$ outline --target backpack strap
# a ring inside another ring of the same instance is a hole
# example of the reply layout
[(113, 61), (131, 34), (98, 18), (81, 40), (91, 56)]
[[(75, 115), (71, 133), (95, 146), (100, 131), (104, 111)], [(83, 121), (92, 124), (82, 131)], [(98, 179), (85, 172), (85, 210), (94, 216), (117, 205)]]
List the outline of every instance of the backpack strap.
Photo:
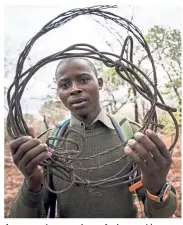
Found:
[[(111, 120), (112, 123), (121, 141), (124, 142), (133, 137), (134, 133), (131, 125), (130, 124), (129, 120), (128, 120), (125, 118), (124, 118), (118, 123), (114, 118), (109, 115), (108, 115)], [(145, 191), (144, 192), (144, 187), (142, 187), (138, 189), (134, 192), (136, 193), (139, 200), (144, 204), (144, 202), (146, 198)], [(134, 173), (130, 176), (129, 180), (130, 179), (137, 177), (138, 173), (138, 171), (134, 171)], [(135, 166), (135, 165), (134, 163), (132, 166), (132, 170)], [(135, 182), (131, 182), (131, 185), (135, 184), (133, 183)], [(139, 125), (135, 123), (137, 126)]]
[[(49, 137), (55, 137), (59, 136), (62, 137), (66, 130), (70, 122), (70, 119), (66, 119), (68, 120), (61, 121), (57, 124), (58, 125), (54, 127), (51, 131), (49, 135)], [(57, 141), (53, 140), (50, 140), (50, 145), (56, 146), (57, 145)]]
[(121, 141), (124, 142), (133, 137), (133, 130), (129, 122), (126, 118), (123, 119), (118, 123), (112, 116), (108, 115), (111, 120), (112, 123)]
[[(112, 116), (108, 115), (111, 120), (112, 123), (121, 141), (124, 142), (133, 137), (133, 130), (128, 119), (124, 118), (119, 122), (115, 119)], [(53, 136), (54, 137), (58, 136), (62, 137), (67, 128), (70, 122), (70, 119), (66, 119), (68, 120), (60, 121), (57, 126), (54, 127), (50, 132), (49, 136)], [(54, 140), (50, 140), (50, 144), (52, 145), (56, 145), (57, 142)]]
[[(68, 126), (70, 122), (70, 119), (69, 119), (67, 120), (66, 120), (59, 122), (58, 126), (56, 126), (50, 131), (49, 136), (50, 138), (51, 136), (54, 137), (58, 136), (62, 137)], [(56, 198), (57, 198), (56, 194), (49, 191), (49, 200), (48, 204), (49, 210), (49, 218), (55, 218), (56, 202)], [(55, 190), (53, 180), (53, 176), (50, 172), (49, 177), (50, 184), (49, 182), (49, 184), (51, 189), (54, 190)], [(54, 145), (56, 146), (57, 145), (57, 141), (53, 140), (50, 140), (50, 144), (54, 146)]]

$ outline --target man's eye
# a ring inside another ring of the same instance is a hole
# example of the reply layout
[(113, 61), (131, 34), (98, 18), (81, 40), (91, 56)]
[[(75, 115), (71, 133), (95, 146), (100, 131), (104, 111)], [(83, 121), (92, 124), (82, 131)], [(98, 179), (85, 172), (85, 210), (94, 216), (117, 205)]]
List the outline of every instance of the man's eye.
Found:
[(62, 83), (58, 86), (61, 86), (59, 87), (65, 89), (68, 88), (69, 85), (65, 83)]
[(87, 78), (83, 78), (79, 81), (82, 83), (86, 83), (90, 80)]

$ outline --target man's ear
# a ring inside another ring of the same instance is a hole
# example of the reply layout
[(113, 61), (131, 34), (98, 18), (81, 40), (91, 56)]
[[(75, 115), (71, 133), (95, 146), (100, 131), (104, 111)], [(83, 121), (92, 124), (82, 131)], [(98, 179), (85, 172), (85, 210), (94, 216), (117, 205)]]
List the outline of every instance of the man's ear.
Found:
[(103, 86), (103, 79), (102, 78), (98, 78), (99, 90), (101, 90)]

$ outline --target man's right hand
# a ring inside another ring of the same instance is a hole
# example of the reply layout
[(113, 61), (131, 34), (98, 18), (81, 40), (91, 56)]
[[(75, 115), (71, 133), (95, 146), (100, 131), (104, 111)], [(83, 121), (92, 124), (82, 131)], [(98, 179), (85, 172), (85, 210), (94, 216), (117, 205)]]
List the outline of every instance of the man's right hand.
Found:
[(24, 176), (25, 178), (26, 185), (28, 190), (32, 192), (39, 192), (41, 189), (41, 184), (43, 180), (43, 171), (42, 171), (40, 166), (39, 166), (42, 162), (44, 160), (49, 158), (52, 154), (52, 153), (47, 151), (46, 149), (47, 145), (46, 144), (42, 144), (40, 140), (33, 137), (35, 137), (35, 132), (31, 126), (29, 130), (32, 136), (23, 136), (16, 139), (11, 142), (10, 147), (13, 159), (13, 160), (15, 164)]

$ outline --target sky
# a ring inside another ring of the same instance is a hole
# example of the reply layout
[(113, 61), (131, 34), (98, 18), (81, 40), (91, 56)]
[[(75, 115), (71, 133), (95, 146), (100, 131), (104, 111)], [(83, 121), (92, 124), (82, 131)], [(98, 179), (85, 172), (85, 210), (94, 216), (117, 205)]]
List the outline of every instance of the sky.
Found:
[[(93, 4), (75, 4), (70, 5), (66, 4), (55, 6), (33, 5), (25, 6), (21, 5), (15, 6), (6, 6), (4, 9), (4, 55), (7, 59), (7, 66), (5, 68), (5, 72), (7, 71), (4, 81), (5, 86), (8, 87), (13, 80), (15, 73), (15, 68), (19, 53), (22, 51), (27, 41), (35, 35), (45, 24), (58, 15), (63, 12), (71, 9), (86, 6), (90, 6)], [(80, 43), (88, 43), (101, 50), (111, 51), (105, 43), (105, 39), (111, 42), (115, 47), (115, 51), (119, 54), (120, 50), (116, 42), (110, 34), (94, 21), (91, 16), (81, 16), (67, 23), (63, 26), (44, 35), (35, 43), (30, 53), (30, 61), (25, 62), (25, 69), (47, 56), (63, 49), (73, 44)], [(130, 20), (133, 14), (133, 23), (141, 30), (143, 34), (147, 33), (148, 29), (156, 25), (178, 29), (181, 29), (181, 8), (177, 5), (118, 5), (118, 9), (110, 9), (110, 11)], [(37, 114), (40, 107), (41, 102), (50, 91), (48, 87), (52, 82), (54, 75), (55, 68), (58, 62), (54, 62), (49, 64), (37, 72), (28, 84), (25, 92), (22, 98), (22, 108), (24, 113), (30, 113)], [(118, 26), (117, 28), (122, 35), (126, 35), (126, 31)]]

